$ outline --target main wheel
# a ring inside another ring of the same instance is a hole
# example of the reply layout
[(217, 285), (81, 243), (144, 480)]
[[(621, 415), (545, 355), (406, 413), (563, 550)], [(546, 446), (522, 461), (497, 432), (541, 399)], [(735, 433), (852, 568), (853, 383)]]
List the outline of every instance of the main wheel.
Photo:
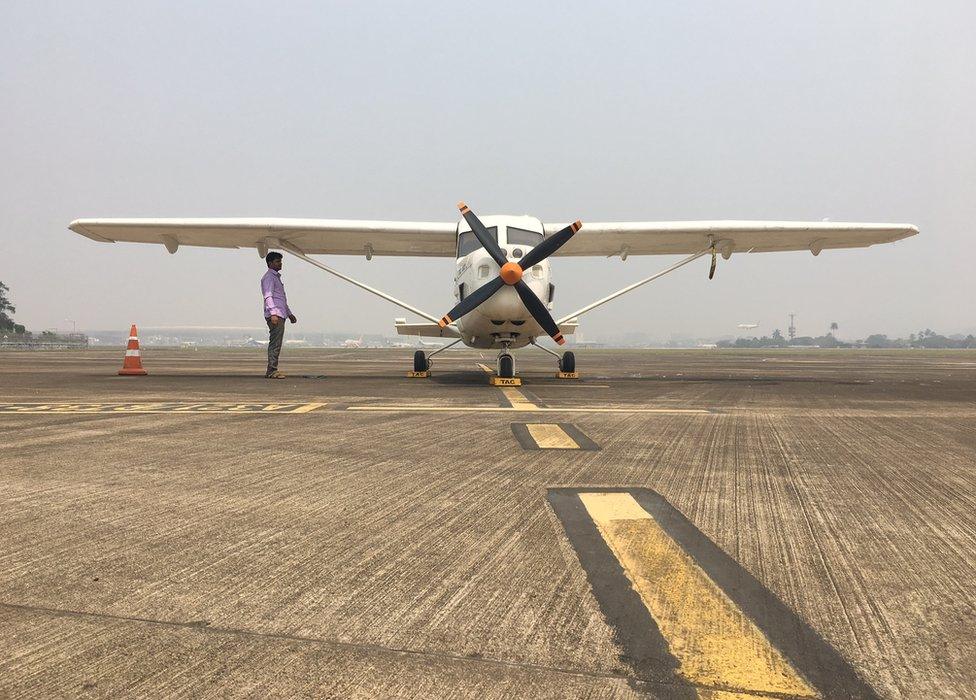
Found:
[(429, 362), (424, 351), (420, 350), (416, 350), (414, 356), (414, 372), (423, 372), (429, 370)]
[(499, 377), (506, 378), (514, 378), (514, 359), (511, 355), (505, 354), (500, 356), (499, 361)]
[(576, 371), (575, 354), (571, 351), (566, 351), (562, 356), (559, 365), (560, 371), (569, 373)]

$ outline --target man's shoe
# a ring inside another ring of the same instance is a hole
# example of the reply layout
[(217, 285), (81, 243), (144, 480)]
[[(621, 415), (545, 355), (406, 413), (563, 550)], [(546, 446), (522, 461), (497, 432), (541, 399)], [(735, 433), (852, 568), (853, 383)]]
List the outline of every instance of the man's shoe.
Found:
[(269, 374), (266, 374), (266, 378), (279, 379), (286, 378), (286, 375), (279, 371), (275, 371)]

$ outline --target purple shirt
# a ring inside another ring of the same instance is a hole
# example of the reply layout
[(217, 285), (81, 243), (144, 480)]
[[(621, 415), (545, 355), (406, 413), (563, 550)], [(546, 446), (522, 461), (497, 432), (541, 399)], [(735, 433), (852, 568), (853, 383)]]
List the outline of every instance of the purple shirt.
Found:
[(268, 318), (273, 315), (283, 318), (287, 317), (291, 315), (291, 311), (288, 305), (283, 284), (280, 277), (280, 271), (273, 270), (269, 268), (261, 280), (261, 286), (264, 303), (264, 317)]

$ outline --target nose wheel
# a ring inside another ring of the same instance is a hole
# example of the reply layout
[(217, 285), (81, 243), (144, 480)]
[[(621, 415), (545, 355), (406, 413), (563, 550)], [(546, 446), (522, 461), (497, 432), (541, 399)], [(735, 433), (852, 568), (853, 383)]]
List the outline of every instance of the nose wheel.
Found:
[(506, 351), (500, 353), (497, 360), (497, 376), (503, 378), (515, 378), (515, 372), (514, 357)]

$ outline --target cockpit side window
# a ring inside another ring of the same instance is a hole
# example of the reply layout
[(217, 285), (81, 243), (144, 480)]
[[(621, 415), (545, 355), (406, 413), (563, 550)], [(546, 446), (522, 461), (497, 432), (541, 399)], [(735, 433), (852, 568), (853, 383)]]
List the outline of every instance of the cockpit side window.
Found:
[[(481, 245), (474, 233), (470, 231), (460, 233), (458, 237), (458, 245), (457, 258), (463, 257), (481, 248)], [(487, 227), (488, 234), (498, 243), (498, 226)]]
[(535, 232), (510, 226), (506, 228), (507, 238), (508, 245), (522, 245), (535, 246), (541, 243), (543, 239), (543, 234), (539, 232)]

